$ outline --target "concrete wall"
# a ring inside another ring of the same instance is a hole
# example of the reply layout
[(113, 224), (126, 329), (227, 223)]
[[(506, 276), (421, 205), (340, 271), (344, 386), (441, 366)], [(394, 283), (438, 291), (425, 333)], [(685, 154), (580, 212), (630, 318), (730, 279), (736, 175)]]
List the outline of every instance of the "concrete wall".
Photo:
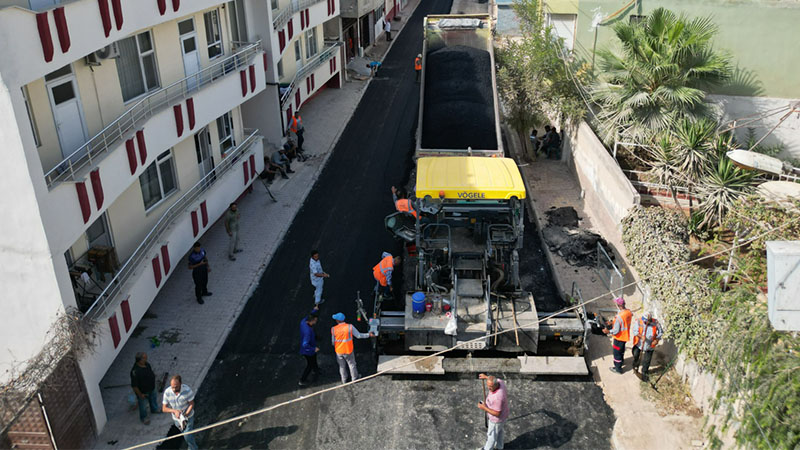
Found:
[(584, 191), (587, 204), (596, 212), (607, 218), (619, 230), (620, 222), (634, 206), (639, 204), (640, 200), (639, 194), (635, 190), (616, 162), (608, 152), (587, 123), (582, 121), (578, 126), (567, 130), (564, 137), (563, 149), (564, 157), (573, 168)]

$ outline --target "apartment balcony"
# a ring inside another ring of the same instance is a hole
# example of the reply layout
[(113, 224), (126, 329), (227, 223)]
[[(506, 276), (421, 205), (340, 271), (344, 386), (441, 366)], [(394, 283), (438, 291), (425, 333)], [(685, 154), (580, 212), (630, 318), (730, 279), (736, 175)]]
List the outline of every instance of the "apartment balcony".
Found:
[(310, 97), (330, 79), (341, 71), (341, 59), (340, 54), (343, 43), (338, 41), (326, 41), (323, 50), (310, 60), (296, 72), (289, 84), (280, 88), (281, 96), (281, 111), (287, 111), (287, 121), (291, 116), (291, 111), (296, 111), (304, 101)]
[(70, 63), (143, 29), (183, 17), (226, 2), (219, 0), (153, 0), (149, 1), (135, 0), (72, 0), (37, 12), (20, 6), (10, 6), (0, 9), (0, 52), (3, 56), (2, 77), (5, 84), (11, 87), (20, 87)]
[(65, 251), (106, 208), (135, 181), (163, 151), (192, 136), (194, 132), (253, 97), (265, 89), (264, 53), (260, 41), (239, 48), (234, 54), (143, 98), (45, 175), (49, 192), (40, 201), (45, 207), (57, 212), (59, 225), (50, 230), (53, 248)]
[(317, 26), (339, 15), (339, 0), (293, 0), (289, 5), (279, 10), (273, 10), (273, 29), (278, 38), (271, 39), (273, 63), (277, 63), (294, 37), (309, 29)]
[[(179, 261), (204, 232), (223, 215), (230, 203), (252, 184), (263, 169), (262, 137), (257, 130), (245, 130), (247, 136), (238, 146), (230, 150), (220, 164), (188, 190), (170, 206), (103, 290), (85, 313), (85, 319), (104, 321), (108, 319), (112, 329), (113, 349), (117, 348), (149, 307), (162, 286), (177, 267), (184, 269), (184, 265)], [(117, 316), (122, 318), (115, 331), (110, 323), (117, 321)]]

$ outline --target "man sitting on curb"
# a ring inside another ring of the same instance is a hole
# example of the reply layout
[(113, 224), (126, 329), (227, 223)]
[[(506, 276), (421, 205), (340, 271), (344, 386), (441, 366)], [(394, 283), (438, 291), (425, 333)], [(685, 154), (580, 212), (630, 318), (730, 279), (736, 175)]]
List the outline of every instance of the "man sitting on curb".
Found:
[(288, 178), (287, 173), (294, 173), (290, 166), (290, 161), (286, 154), (285, 147), (274, 152), (271, 157), (270, 163), (273, 168), (277, 168), (281, 173), (284, 178)]

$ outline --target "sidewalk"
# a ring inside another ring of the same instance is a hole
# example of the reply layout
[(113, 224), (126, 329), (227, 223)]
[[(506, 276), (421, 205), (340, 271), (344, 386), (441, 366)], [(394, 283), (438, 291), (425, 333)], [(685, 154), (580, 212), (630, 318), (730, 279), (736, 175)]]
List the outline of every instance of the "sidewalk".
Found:
[[(659, 415), (654, 404), (642, 398), (639, 379), (632, 373), (630, 349), (626, 349), (625, 371), (623, 375), (614, 374), (607, 369), (613, 365), (610, 340), (602, 336), (590, 335), (588, 358), (593, 377), (603, 390), (607, 403), (614, 411), (617, 418), (612, 434), (612, 443), (616, 449), (638, 449), (645, 446), (657, 449), (679, 449), (694, 448), (696, 442), (703, 442), (699, 420), (685, 415)], [(569, 167), (564, 162), (540, 159), (529, 164), (520, 164), (529, 197), (529, 203), (535, 213), (537, 224), (540, 230), (546, 225), (545, 211), (553, 207), (572, 207), (577, 211), (581, 227), (602, 235), (619, 256), (624, 248), (619, 237), (619, 232), (597, 216), (581, 197), (581, 187)], [(551, 253), (545, 244), (544, 249), (551, 262), (557, 285), (563, 292), (570, 293), (573, 282), (580, 288), (585, 301), (600, 296), (604, 298), (586, 306), (587, 311), (596, 312), (600, 309), (615, 309), (612, 297), (604, 284), (593, 268), (571, 266), (557, 254)], [(641, 312), (641, 297), (631, 288), (625, 290), (625, 296), (629, 307), (635, 315)], [(519, 144), (515, 133), (508, 133), (510, 147), (518, 155)], [(661, 366), (657, 349), (653, 359), (653, 367)], [(624, 269), (624, 261), (618, 256), (615, 262)], [(614, 314), (604, 311), (603, 315), (610, 319)]]
[[(150, 415), (151, 425), (139, 423), (136, 406), (129, 403), (128, 398), (131, 393), (129, 372), (134, 362), (135, 353), (145, 351), (159, 383), (165, 373), (181, 375), (184, 382), (197, 392), (217, 354), (296, 215), (314, 184), (370, 81), (349, 80), (341, 89), (324, 89), (302, 109), (306, 132), (304, 146), (309, 154), (317, 155), (303, 164), (296, 160), (292, 167), (296, 172), (287, 181), (279, 178), (269, 187), (277, 202), (271, 200), (260, 181), (253, 184), (255, 191), (240, 200), (240, 244), (244, 250), (234, 262), (227, 259), (228, 237), (221, 222), (216, 222), (200, 240), (207, 252), (212, 271), (209, 275), (209, 290), (213, 293), (202, 306), (195, 302), (193, 284), (189, 270), (176, 270), (166, 283), (100, 383), (108, 421), (96, 441), (95, 448), (122, 448), (142, 442), (165, 437), (171, 422), (168, 414)], [(403, 21), (393, 21), (393, 35), (398, 34), (420, 0), (411, 0), (402, 13)], [(371, 56), (382, 59), (390, 46), (383, 38), (368, 51)], [(158, 336), (161, 345), (152, 349), (150, 339)], [(177, 267), (185, 269), (185, 255), (182, 255)]]

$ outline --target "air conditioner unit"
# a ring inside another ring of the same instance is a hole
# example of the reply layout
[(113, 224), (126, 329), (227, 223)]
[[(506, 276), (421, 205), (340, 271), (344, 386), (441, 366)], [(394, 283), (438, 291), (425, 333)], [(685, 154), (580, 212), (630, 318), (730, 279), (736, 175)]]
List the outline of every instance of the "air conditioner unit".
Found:
[(95, 66), (100, 64), (101, 60), (112, 58), (116, 58), (120, 56), (119, 50), (116, 42), (111, 44), (100, 49), (86, 56), (86, 61), (87, 65)]

